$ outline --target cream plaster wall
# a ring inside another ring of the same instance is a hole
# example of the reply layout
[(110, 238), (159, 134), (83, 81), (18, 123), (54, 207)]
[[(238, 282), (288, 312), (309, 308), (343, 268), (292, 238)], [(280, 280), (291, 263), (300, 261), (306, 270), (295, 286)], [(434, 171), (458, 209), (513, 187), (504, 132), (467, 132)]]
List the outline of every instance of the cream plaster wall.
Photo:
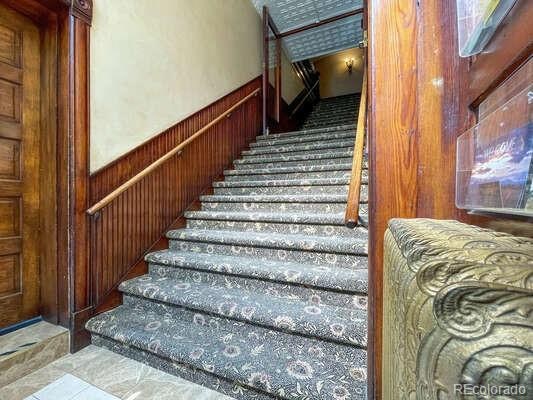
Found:
[[(361, 88), (363, 76), (363, 53), (361, 49), (357, 48), (353, 48), (317, 59), (314, 62), (316, 68), (320, 73), (320, 93), (322, 98), (338, 96), (348, 94), (361, 92)], [(345, 61), (348, 58), (354, 58), (354, 64), (351, 75), (348, 73)]]
[(261, 74), (262, 51), (261, 46), (261, 19), (249, 0), (107, 0), (99, 0), (95, 2), (94, 17), (91, 32), (91, 61), (90, 65), (91, 83), (91, 151), (90, 170), (95, 171), (148, 139)]
[[(301, 79), (297, 75), (291, 63), (283, 51), (282, 50), (281, 65), (281, 70), (282, 80), (281, 84), (282, 90), (282, 97), (288, 105), (296, 98), (296, 97), (305, 87)], [(269, 80), (272, 85), (274, 85), (275, 76), (274, 74), (275, 70), (270, 68), (269, 73)]]

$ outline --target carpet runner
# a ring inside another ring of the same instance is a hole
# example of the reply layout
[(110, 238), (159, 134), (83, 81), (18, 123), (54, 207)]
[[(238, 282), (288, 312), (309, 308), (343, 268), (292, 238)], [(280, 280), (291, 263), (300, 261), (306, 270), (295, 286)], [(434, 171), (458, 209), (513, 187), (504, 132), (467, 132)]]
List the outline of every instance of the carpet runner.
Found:
[[(237, 399), (366, 399), (367, 277), (367, 229), (361, 226), (352, 230), (343, 226), (355, 135), (356, 95), (320, 102), (300, 131), (261, 136), (234, 163), (235, 169), (225, 171), (225, 181), (214, 183), (214, 195), (201, 196), (202, 210), (186, 212), (187, 228), (167, 232), (171, 248), (148, 254), (149, 274), (121, 283), (124, 301), (123, 305), (92, 318), (87, 324), (93, 343), (168, 372), (212, 388)], [(366, 215), (367, 187), (365, 183), (361, 192), (362, 213)]]

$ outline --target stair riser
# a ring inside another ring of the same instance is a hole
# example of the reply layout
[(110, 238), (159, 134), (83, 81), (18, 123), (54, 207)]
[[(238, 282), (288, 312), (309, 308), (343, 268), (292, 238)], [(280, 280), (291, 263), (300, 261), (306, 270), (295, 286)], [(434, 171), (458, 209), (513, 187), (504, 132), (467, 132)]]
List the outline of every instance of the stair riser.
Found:
[(341, 131), (339, 132), (333, 132), (317, 135), (307, 135), (299, 137), (283, 138), (278, 138), (270, 140), (259, 140), (250, 144), (250, 147), (255, 149), (270, 148), (275, 148), (295, 144), (302, 144), (323, 143), (330, 141), (351, 140), (355, 141), (355, 131)]
[(253, 187), (231, 188), (214, 188), (214, 194), (227, 195), (258, 195), (263, 194), (267, 195), (286, 194), (348, 194), (348, 185), (326, 185), (324, 186), (290, 186), (268, 187)]
[(306, 135), (311, 134), (315, 134), (329, 132), (336, 132), (350, 130), (355, 130), (356, 128), (355, 123), (342, 126), (334, 126), (326, 127), (314, 130), (300, 130), (280, 133), (267, 135), (258, 135), (255, 140), (271, 140), (279, 138), (285, 138)]
[(203, 202), (201, 209), (205, 211), (248, 211), (252, 212), (257, 211), (302, 212), (333, 213), (341, 213), (345, 211), (346, 207), (346, 203), (269, 203), (253, 202), (255, 203), (245, 202), (241, 203), (235, 202), (221, 202), (217, 203), (209, 202)]
[(257, 164), (264, 163), (273, 163), (295, 161), (299, 161), (316, 160), (334, 158), (353, 158), (353, 150), (340, 150), (323, 151), (301, 155), (291, 155), (286, 153), (282, 153), (277, 155), (268, 155), (246, 156), (243, 157), (234, 161), (235, 164), (246, 164), (253, 163)]
[(302, 156), (313, 156), (319, 153), (328, 153), (332, 151), (341, 152), (346, 152), (353, 151), (354, 145), (351, 143), (342, 146), (320, 149), (301, 150), (290, 152), (270, 152), (272, 153), (260, 152), (257, 154), (255, 154), (255, 150), (246, 150), (241, 153), (241, 158), (247, 160), (252, 160), (258, 158), (264, 159), (267, 158), (272, 158), (276, 159), (280, 157), (285, 157), (289, 158), (295, 156), (301, 157)]
[(319, 113), (310, 116), (310, 118), (306, 121), (305, 121), (304, 125), (310, 125), (314, 123), (319, 123), (325, 121), (329, 122), (331, 125), (344, 124), (348, 124), (353, 123), (357, 120), (357, 115), (355, 114), (355, 110), (351, 109), (353, 110), (347, 111), (336, 112), (330, 111), (323, 111)]
[[(326, 305), (346, 307), (350, 308), (354, 307), (360, 310), (366, 310), (366, 297), (362, 297), (354, 294), (347, 294), (330, 291), (326, 289), (314, 288), (312, 289), (304, 286), (292, 285), (288, 283), (272, 282), (257, 279), (243, 278), (229, 274), (212, 273), (207, 271), (196, 270), (174, 267), (163, 266), (149, 263), (149, 274), (153, 276), (174, 279), (184, 282), (206, 283), (214, 286), (227, 287), (236, 287), (245, 289), (250, 291), (280, 298), (285, 298), (289, 301), (292, 299), (298, 299), (311, 305), (318, 305), (322, 304)], [(292, 274), (299, 274), (298, 270), (290, 270), (286, 272), (289, 280)]]
[[(314, 186), (284, 186), (278, 187), (274, 186), (270, 187), (265, 185), (265, 187), (224, 188), (215, 188), (214, 191), (215, 195), (231, 195), (236, 196), (251, 195), (273, 195), (277, 194), (284, 195), (310, 195), (308, 196), (324, 194), (324, 195), (331, 194), (347, 196), (349, 185), (336, 185)], [(361, 185), (360, 202), (365, 203), (368, 201), (368, 185)]]
[[(354, 269), (331, 267), (320, 265), (303, 265), (296, 263), (290, 263), (285, 261), (281, 263), (271, 260), (265, 261), (232, 256), (208, 255), (198, 255), (166, 250), (161, 252), (152, 253), (146, 258), (148, 263), (170, 268), (180, 268), (204, 271), (211, 273), (219, 273), (278, 283), (286, 285), (288, 281), (292, 284), (328, 290), (339, 291), (365, 296), (365, 300), (368, 292), (368, 272), (367, 268)], [(355, 308), (365, 309), (365, 304), (358, 304)]]
[(349, 111), (353, 112), (359, 106), (360, 100), (355, 101), (350, 101), (341, 103), (333, 104), (317, 104), (314, 108), (311, 114), (319, 112), (324, 112), (329, 111), (333, 112), (338, 111)]
[(187, 227), (195, 229), (206, 229), (253, 232), (268, 232), (286, 234), (301, 234), (308, 235), (331, 236), (362, 238), (366, 238), (366, 234), (338, 225), (316, 225), (289, 223), (259, 222), (231, 221), (210, 220), (206, 219), (187, 219)]
[(186, 241), (170, 239), (170, 248), (175, 250), (197, 252), (204, 252), (210, 254), (221, 254), (237, 256), (247, 256), (266, 260), (289, 261), (293, 261), (317, 265), (336, 265), (340, 267), (357, 268), (367, 268), (366, 257), (360, 255), (342, 254), (323, 252), (268, 248), (239, 245), (208, 243), (196, 241)]
[[(366, 330), (359, 328), (365, 325), (366, 319), (366, 310), (354, 310), (348, 322), (333, 316), (323, 317), (319, 314), (314, 316), (317, 325), (310, 327), (305, 321), (306, 311), (302, 310), (302, 320), (292, 319), (294, 325), (279, 325), (276, 321), (279, 310), (273, 310), (261, 309), (261, 304), (240, 309), (236, 303), (228, 302), (224, 306), (221, 315), (218, 304), (197, 301), (198, 305), (190, 304), (182, 305), (156, 301), (143, 297), (131, 296), (124, 292), (124, 304), (141, 312), (156, 312), (161, 315), (167, 315), (171, 316), (177, 313), (178, 318), (183, 319), (183, 307), (198, 315), (212, 316), (232, 320), (265, 328), (277, 330), (298, 336), (303, 335), (315, 339), (362, 347), (366, 347)], [(335, 323), (345, 326), (344, 332), (339, 335), (333, 335), (328, 326)], [(311, 304), (304, 309), (314, 312), (320, 308), (315, 305)], [(252, 310), (260, 312), (251, 314)], [(328, 317), (329, 321), (323, 319)]]
[(351, 163), (353, 158), (349, 157), (338, 157), (340, 158), (321, 159), (302, 161), (289, 161), (281, 162), (279, 161), (271, 163), (261, 163), (239, 164), (234, 164), (235, 169), (240, 170), (248, 170), (269, 168), (290, 167), (308, 167), (320, 165), (331, 165), (331, 166), (340, 164)]
[(351, 104), (347, 104), (336, 106), (338, 105), (332, 106), (321, 106), (315, 107), (309, 116), (312, 117), (323, 116), (327, 116), (332, 114), (343, 115), (350, 115), (355, 114), (358, 108), (358, 103), (353, 103)]
[(352, 166), (351, 162), (343, 164), (339, 163), (335, 165), (310, 165), (298, 167), (283, 167), (279, 166), (275, 168), (269, 169), (254, 169), (236, 170), (236, 169), (224, 171), (225, 176), (246, 175), (252, 175), (257, 174), (257, 175), (293, 173), (334, 171), (347, 170), (351, 170)]
[(300, 152), (316, 152), (320, 150), (331, 149), (335, 149), (339, 150), (343, 148), (353, 149), (354, 145), (354, 140), (344, 140), (342, 141), (328, 141), (323, 143), (319, 142), (308, 144), (290, 145), (282, 146), (274, 148), (262, 148), (254, 149), (242, 152), (242, 155), (276, 154), (279, 153), (291, 153), (294, 155), (300, 154)]
[[(334, 124), (338, 122), (338, 120), (334, 119), (330, 120), (326, 120), (319, 122), (308, 123), (303, 125), (304, 130), (305, 129), (312, 129), (321, 127), (325, 126), (329, 126)], [(341, 120), (341, 122), (346, 123), (351, 123), (356, 119), (354, 118), (348, 118), (344, 120)]]
[[(332, 170), (309, 172), (272, 173), (262, 174), (256, 174), (252, 171), (242, 170), (237, 174), (234, 172), (227, 171), (227, 175), (225, 175), (225, 181), (228, 182), (252, 181), (275, 180), (283, 180), (292, 181), (296, 180), (301, 185), (305, 180), (314, 179), (343, 179), (348, 185), (351, 178), (351, 165), (350, 168)], [(362, 172), (363, 184), (366, 184), (368, 179), (368, 170), (363, 168)], [(329, 166), (322, 166), (327, 169), (332, 168)], [(337, 166), (334, 168), (341, 168)]]
[(349, 110), (336, 112), (330, 111), (322, 111), (318, 113), (312, 114), (311, 113), (310, 118), (303, 124), (321, 123), (319, 122), (325, 121), (329, 122), (333, 125), (340, 123), (353, 123), (356, 121), (357, 117), (353, 109)]
[(257, 175), (253, 174), (247, 175), (226, 175), (224, 180), (233, 182), (238, 181), (249, 181), (272, 180), (299, 180), (314, 179), (337, 178), (349, 179), (352, 171), (346, 170), (344, 171), (332, 171), (310, 172), (283, 173), (279, 174), (265, 174)]
[(135, 348), (108, 338), (93, 334), (91, 337), (92, 344), (102, 347), (121, 355), (145, 364), (164, 372), (184, 379), (212, 389), (236, 399), (243, 400), (272, 400), (272, 397), (247, 387), (245, 388), (235, 383), (199, 369), (195, 369), (183, 364), (171, 361), (167, 358), (160, 357), (150, 352)]
[(335, 121), (334, 125), (338, 124), (342, 124), (342, 120), (350, 118), (352, 122), (355, 121), (357, 115), (358, 107), (354, 106), (353, 107), (345, 108), (345, 107), (337, 109), (336, 108), (332, 109), (315, 109), (309, 116), (305, 122), (311, 122), (327, 118)]

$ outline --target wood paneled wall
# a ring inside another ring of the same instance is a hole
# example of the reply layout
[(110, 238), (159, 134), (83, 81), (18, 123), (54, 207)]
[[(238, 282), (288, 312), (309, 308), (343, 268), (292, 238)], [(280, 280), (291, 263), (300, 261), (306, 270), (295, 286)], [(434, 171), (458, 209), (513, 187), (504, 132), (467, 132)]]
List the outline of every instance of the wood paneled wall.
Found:
[(475, 107), (519, 65), (531, 54), (532, 24), (533, 3), (526, 0), (520, 0), (508, 16), (505, 24), (491, 41), (488, 50), (473, 58), (458, 57), (455, 0), (424, 2), (413, 0), (376, 0), (368, 2), (369, 50), (369, 112), (370, 206), (369, 333), (369, 398), (381, 400), (381, 358), (382, 298), (387, 294), (382, 292), (383, 262), (383, 237), (389, 219), (399, 217), (455, 218), (470, 223), (487, 224), (489, 220), (472, 217), (455, 208), (455, 139), (476, 121)]
[[(225, 120), (216, 125), (184, 149), (183, 153), (174, 157), (161, 167), (128, 190), (90, 219), (90, 258), (91, 302), (94, 307), (101, 305), (150, 247), (159, 240), (169, 227), (203, 191), (211, 185), (214, 179), (222, 173), (261, 130), (261, 95), (250, 99)], [(258, 77), (235, 91), (168, 129), (90, 176), (90, 200), (92, 205), (193, 134), (261, 85)]]

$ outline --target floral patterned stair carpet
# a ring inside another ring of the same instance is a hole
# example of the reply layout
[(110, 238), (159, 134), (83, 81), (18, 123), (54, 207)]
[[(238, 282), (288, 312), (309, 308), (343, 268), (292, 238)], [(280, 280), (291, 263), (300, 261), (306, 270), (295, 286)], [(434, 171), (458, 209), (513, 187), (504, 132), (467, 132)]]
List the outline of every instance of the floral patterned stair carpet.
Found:
[[(366, 399), (366, 377), (367, 229), (361, 226), (353, 230), (343, 226), (355, 131), (352, 124), (262, 136), (234, 164), (236, 169), (225, 172), (225, 181), (214, 183), (214, 195), (201, 197), (202, 210), (187, 213), (187, 228), (169, 232), (170, 249), (148, 254), (149, 274), (122, 283), (120, 289), (124, 295), (124, 305), (90, 319), (87, 325), (94, 343), (168, 372), (215, 389), (237, 399)], [(364, 184), (362, 191), (363, 213), (366, 209), (367, 190)], [(323, 116), (314, 116), (318, 124)]]
[(360, 100), (360, 94), (351, 94), (342, 96), (327, 98), (323, 99), (316, 104), (311, 112), (302, 125), (302, 129), (310, 129), (335, 125), (349, 124), (354, 122), (357, 117)]

